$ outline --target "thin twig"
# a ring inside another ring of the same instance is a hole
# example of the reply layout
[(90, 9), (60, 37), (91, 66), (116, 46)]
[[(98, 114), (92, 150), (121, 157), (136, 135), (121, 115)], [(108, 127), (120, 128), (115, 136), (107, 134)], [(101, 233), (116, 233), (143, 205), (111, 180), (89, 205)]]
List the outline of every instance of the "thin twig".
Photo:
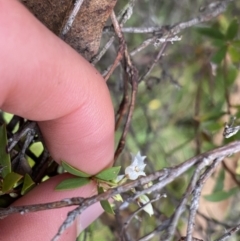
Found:
[[(130, 0), (128, 4), (122, 9), (117, 18), (117, 21), (119, 21), (119, 25), (122, 26), (124, 25), (131, 16), (133, 11), (134, 3), (135, 5), (136, 0)], [(103, 48), (90, 62), (94, 65), (99, 61), (109, 48), (112, 44), (115, 38), (115, 36), (112, 36), (109, 40), (105, 45)], [(114, 30), (114, 27), (112, 26), (110, 26), (110, 29)], [(109, 69), (108, 67), (108, 71), (111, 67), (111, 65)], [(102, 75), (105, 76), (105, 74)], [(104, 73), (106, 73), (105, 71)]]
[(112, 36), (108, 41), (100, 52), (95, 56), (94, 55), (93, 59), (89, 62), (93, 64), (91, 65), (95, 65), (103, 56), (112, 44), (114, 42), (115, 38), (115, 36)]
[[(135, 199), (141, 195), (145, 194), (149, 192), (154, 192), (160, 190), (178, 177), (184, 173), (200, 161), (204, 160), (208, 162), (215, 159), (219, 157), (225, 157), (237, 152), (240, 152), (240, 141), (236, 141), (227, 145), (213, 150), (192, 158), (174, 167), (161, 170), (132, 182), (124, 184), (118, 187), (109, 190), (102, 194), (93, 196), (89, 198), (73, 198), (65, 199), (61, 201), (49, 203), (24, 206), (13, 206), (4, 209), (0, 209), (0, 219), (11, 214), (18, 213), (24, 214), (26, 213), (59, 208), (76, 205), (80, 205), (78, 208), (70, 212), (67, 218), (62, 225), (58, 231), (58, 235), (61, 234), (68, 227), (73, 223), (77, 216), (83, 212), (87, 208), (97, 202), (103, 200), (107, 200), (113, 196), (126, 192), (137, 186), (142, 186), (150, 182), (161, 178), (161, 180), (152, 186), (148, 188), (135, 193)], [(202, 182), (201, 178), (199, 184), (201, 184)]]
[(167, 26), (160, 26), (158, 30), (156, 29), (152, 29), (155, 30), (151, 33), (155, 36), (144, 41), (141, 45), (137, 47), (131, 52), (131, 56), (135, 55), (136, 54), (151, 44), (155, 43), (156, 39), (166, 38), (166, 36), (174, 36), (186, 29), (199, 24), (205, 22), (209, 21), (225, 11), (228, 4), (235, 0), (225, 0), (223, 1), (216, 1), (215, 4), (211, 3), (204, 7), (204, 11), (201, 12), (198, 16), (191, 19), (185, 22), (181, 22), (173, 25), (171, 27)]
[(210, 218), (204, 214), (202, 213), (198, 210), (197, 213), (197, 215), (202, 217), (203, 218), (208, 222), (211, 222), (221, 226), (225, 229), (229, 229), (231, 226), (231, 225), (221, 222), (217, 220), (212, 217)]
[(122, 60), (124, 52), (125, 52), (126, 44), (123, 35), (121, 31), (121, 28), (118, 22), (114, 12), (112, 12), (111, 17), (112, 22), (115, 30), (115, 32), (119, 39), (120, 45), (117, 56), (114, 61), (114, 62), (111, 66), (106, 75), (103, 75), (103, 76), (106, 82), (107, 81), (115, 69), (118, 65), (121, 60)]
[(102, 77), (103, 75), (105, 81), (107, 81), (112, 74), (115, 69), (118, 65), (121, 60), (122, 60), (124, 51), (125, 43), (122, 43), (122, 45), (121, 43), (118, 51), (117, 56), (114, 61), (114, 63), (110, 66), (110, 70), (109, 68), (106, 73), (102, 74)]
[(20, 140), (23, 137), (28, 134), (34, 136), (38, 131), (37, 123), (35, 122), (28, 121), (23, 127), (22, 129), (12, 136), (12, 137), (8, 139), (9, 145), (7, 150), (8, 150), (9, 153)]
[(190, 207), (190, 212), (188, 221), (186, 241), (192, 241), (192, 235), (195, 222), (195, 218), (199, 204), (201, 193), (203, 186), (208, 178), (209, 178), (216, 169), (217, 166), (221, 163), (224, 158), (224, 156), (218, 156), (214, 161), (211, 166), (209, 166), (206, 170), (201, 176), (198, 181), (195, 188), (194, 189), (193, 195)]
[[(117, 148), (115, 152), (114, 159), (116, 161), (119, 155), (122, 151), (124, 147), (125, 143), (126, 136), (128, 132), (132, 117), (133, 111), (134, 110), (136, 97), (137, 89), (138, 83), (137, 85), (138, 74), (136, 69), (133, 65), (128, 52), (127, 47), (125, 43), (124, 37), (121, 31), (121, 27), (118, 22), (114, 12), (112, 12), (111, 17), (115, 31), (119, 39), (119, 41), (122, 47), (124, 52), (123, 59), (123, 65), (126, 75), (126, 77), (131, 84), (132, 88), (131, 95), (131, 99), (127, 116), (126, 122), (124, 127), (123, 132), (119, 141)], [(113, 67), (117, 66), (115, 60)], [(125, 95), (126, 97), (126, 92)]]
[(238, 224), (238, 225), (232, 228), (221, 237), (215, 240), (216, 241), (222, 241), (226, 240), (232, 236), (232, 235), (240, 230), (240, 224)]
[(137, 214), (145, 208), (143, 207), (145, 207), (149, 204), (157, 201), (162, 197), (164, 196), (159, 194), (153, 199), (152, 199), (148, 202), (142, 206), (137, 209), (134, 213), (130, 215), (124, 223), (123, 227), (122, 228), (121, 233), (123, 236), (123, 232), (124, 234), (130, 223)]
[(229, 174), (235, 183), (240, 187), (240, 182), (237, 178), (235, 173), (229, 168), (225, 162), (224, 160), (222, 163), (222, 165), (224, 168)]
[(206, 164), (209, 162), (204, 161), (199, 163), (195, 171), (183, 196), (179, 204), (176, 209), (176, 210), (173, 214), (170, 219), (170, 223), (165, 233), (162, 237), (161, 240), (164, 241), (168, 241), (172, 240), (172, 237), (177, 226), (178, 222), (179, 219), (183, 212), (185, 211), (188, 198), (191, 194), (195, 186), (200, 173), (202, 170), (202, 169), (206, 167)]
[[(182, 237), (177, 241), (187, 241), (187, 237)], [(200, 239), (194, 237), (193, 236), (192, 241), (202, 241), (204, 240)]]
[[(224, 157), (230, 154), (240, 151), (240, 142), (238, 141), (226, 146), (204, 154), (193, 158), (184, 163), (179, 165), (174, 168), (166, 168), (160, 171), (150, 175), (146, 177), (141, 178), (134, 182), (129, 183), (110, 190), (102, 194), (91, 197), (86, 199), (81, 203), (79, 207), (69, 213), (67, 218), (59, 229), (58, 234), (54, 237), (59, 237), (64, 231), (67, 228), (73, 223), (77, 216), (83, 212), (86, 208), (95, 203), (101, 200), (105, 200), (115, 195), (120, 193), (125, 192), (130, 189), (136, 187), (135, 185), (140, 186), (150, 182), (157, 179), (157, 178), (162, 177), (160, 181), (156, 184), (142, 191), (136, 192), (135, 199), (142, 195), (150, 192), (154, 192), (160, 190), (175, 179), (186, 171), (193, 165), (202, 160), (206, 161), (206, 166), (209, 161), (216, 159), (216, 163)], [(210, 172), (206, 172), (205, 176), (203, 176), (203, 180), (210, 175), (211, 170), (210, 168)], [(201, 195), (199, 192), (197, 194)], [(58, 239), (53, 239), (55, 241)]]
[(132, 118), (134, 107), (135, 107), (136, 97), (138, 86), (138, 82), (137, 84), (138, 78), (138, 74), (136, 69), (132, 64), (130, 57), (126, 48), (125, 55), (125, 60), (124, 62), (126, 65), (125, 69), (126, 68), (128, 76), (129, 76), (132, 89), (131, 94), (131, 99), (127, 116), (126, 122), (124, 127), (123, 132), (119, 141), (119, 143), (115, 152), (114, 159), (116, 161), (119, 155), (122, 151), (125, 145), (125, 141), (130, 125)]
[(146, 78), (152, 70), (163, 54), (167, 46), (168, 42), (164, 42), (161, 47), (157, 55), (150, 66), (147, 70), (147, 72), (141, 77), (140, 77), (138, 82), (140, 82)]
[(71, 11), (71, 12), (68, 17), (65, 24), (62, 29), (60, 35), (61, 38), (65, 38), (63, 37), (67, 34), (71, 27), (79, 11), (84, 0), (75, 0), (75, 4), (74, 2), (73, 7)]
[[(122, 100), (119, 106), (119, 108), (116, 114), (115, 131), (117, 130), (122, 120), (124, 115), (127, 111), (128, 103), (129, 103), (128, 88), (128, 83), (127, 78), (124, 77), (123, 80), (123, 95)], [(125, 73), (124, 74), (125, 76)]]

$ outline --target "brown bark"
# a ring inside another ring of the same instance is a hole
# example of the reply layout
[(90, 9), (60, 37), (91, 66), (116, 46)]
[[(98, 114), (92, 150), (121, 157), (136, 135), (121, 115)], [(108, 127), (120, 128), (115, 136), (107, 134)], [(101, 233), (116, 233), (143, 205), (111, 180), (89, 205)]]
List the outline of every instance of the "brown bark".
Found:
[[(85, 0), (81, 6), (80, 10), (77, 15), (69, 31), (62, 37), (67, 43), (81, 54), (89, 61), (93, 56), (97, 54), (100, 44), (102, 34), (102, 30), (114, 7), (117, 1), (118, 0)], [(60, 36), (63, 28), (68, 18), (71, 11), (74, 6), (75, 1), (71, 0), (21, 0), (24, 5), (47, 27), (53, 32), (57, 35)]]

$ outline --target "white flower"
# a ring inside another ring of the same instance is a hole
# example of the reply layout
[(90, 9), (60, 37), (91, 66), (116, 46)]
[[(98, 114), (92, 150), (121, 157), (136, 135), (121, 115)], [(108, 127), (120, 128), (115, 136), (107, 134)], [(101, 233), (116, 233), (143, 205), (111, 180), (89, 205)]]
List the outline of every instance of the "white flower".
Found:
[(146, 165), (145, 163), (144, 165), (144, 158), (145, 160), (146, 156), (141, 156), (140, 152), (138, 152), (136, 156), (132, 155), (132, 164), (125, 169), (125, 173), (128, 177), (131, 180), (135, 180), (140, 176), (146, 176), (145, 172), (143, 171)]

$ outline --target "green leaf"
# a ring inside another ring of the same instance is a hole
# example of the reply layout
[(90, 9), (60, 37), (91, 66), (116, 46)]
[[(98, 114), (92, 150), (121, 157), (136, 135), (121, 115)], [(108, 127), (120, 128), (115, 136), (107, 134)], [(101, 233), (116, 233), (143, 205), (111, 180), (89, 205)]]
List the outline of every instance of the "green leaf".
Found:
[(239, 26), (237, 19), (233, 19), (231, 23), (229, 24), (226, 34), (226, 38), (227, 40), (231, 40), (235, 38), (238, 32), (238, 24)]
[(230, 86), (234, 84), (238, 76), (239, 72), (238, 68), (237, 67), (233, 65), (229, 65), (227, 69), (227, 86)]
[(220, 191), (213, 193), (209, 195), (205, 195), (204, 198), (208, 201), (215, 202), (219, 202), (225, 200), (229, 198), (235, 194), (239, 192), (239, 188), (237, 187), (236, 187), (232, 189), (227, 192), (225, 191)]
[(25, 195), (28, 191), (32, 189), (35, 185), (34, 181), (32, 179), (29, 174), (26, 174), (24, 177), (23, 186), (21, 191), (21, 195)]
[(233, 40), (235, 41), (231, 41), (231, 45), (237, 48), (240, 48), (240, 40)]
[(89, 177), (92, 175), (83, 172), (72, 166), (64, 161), (62, 161), (62, 165), (65, 170), (71, 174), (76, 176), (83, 177)]
[(6, 177), (7, 174), (11, 173), (11, 163), (10, 156), (7, 152), (7, 138), (6, 125), (2, 125), (1, 127), (0, 125), (0, 163), (1, 175), (3, 178)]
[(22, 175), (12, 172), (10, 173), (8, 173), (5, 177), (3, 181), (2, 188), (2, 192), (5, 193), (6, 193), (12, 190), (14, 186), (18, 183), (19, 179), (20, 181), (22, 177)]
[(227, 52), (227, 46), (224, 46), (218, 50), (213, 56), (211, 60), (213, 62), (217, 64), (220, 64), (225, 57)]
[[(108, 203), (110, 202), (106, 200), (102, 200), (101, 202), (100, 200), (100, 203), (102, 207), (106, 212), (110, 214), (114, 214), (114, 212), (110, 203)], [(104, 189), (103, 188), (98, 186), (98, 194), (104, 193)]]
[(213, 40), (212, 42), (212, 46), (217, 47), (215, 48), (220, 48), (224, 46), (225, 44), (226, 46), (226, 40), (225, 39), (223, 40), (215, 39), (217, 40)]
[(240, 61), (240, 48), (237, 48), (233, 46), (229, 46), (228, 51), (228, 52), (231, 57), (232, 62), (235, 63), (239, 63)]
[(114, 214), (114, 212), (112, 208), (110, 203), (106, 200), (102, 200), (101, 202), (100, 200), (100, 203), (102, 207), (106, 212), (110, 214)]
[(207, 112), (200, 116), (199, 117), (199, 121), (202, 122), (216, 121), (217, 120), (226, 114), (224, 113), (226, 112), (220, 111), (223, 105), (223, 102), (219, 101), (221, 102), (217, 103), (215, 107), (213, 108), (215, 109), (211, 109), (211, 112)]
[(121, 168), (121, 166), (117, 166), (119, 167), (112, 167), (108, 169), (106, 169), (96, 175), (95, 177), (100, 179), (103, 180), (107, 181), (114, 180), (116, 179), (119, 172)]
[(223, 127), (222, 123), (218, 123), (217, 121), (213, 122), (215, 121), (208, 121), (210, 122), (203, 123), (203, 125), (206, 129), (207, 128), (208, 131), (214, 132), (218, 131), (223, 128)]
[(113, 199), (117, 201), (123, 202), (122, 196), (120, 194), (116, 194), (114, 197), (113, 195)]
[(214, 39), (222, 40), (225, 39), (224, 33), (223, 35), (218, 29), (214, 28), (201, 28), (199, 27), (195, 29), (198, 31), (196, 32), (200, 33), (200, 34), (211, 38)]
[(218, 191), (223, 191), (224, 187), (225, 174), (225, 170), (223, 169), (222, 169), (221, 170), (219, 173), (216, 181), (215, 184), (213, 191), (213, 193), (220, 192)]
[(90, 183), (91, 180), (89, 178), (81, 177), (74, 177), (76, 178), (72, 178), (66, 179), (60, 183), (56, 186), (55, 190), (69, 190), (73, 189), (78, 188), (87, 184)]

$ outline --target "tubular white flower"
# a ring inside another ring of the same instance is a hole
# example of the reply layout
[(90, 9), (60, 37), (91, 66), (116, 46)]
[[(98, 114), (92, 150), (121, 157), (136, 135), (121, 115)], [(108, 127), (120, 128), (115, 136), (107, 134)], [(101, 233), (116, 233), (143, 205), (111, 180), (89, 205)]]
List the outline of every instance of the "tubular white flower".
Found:
[(136, 156), (132, 155), (132, 164), (125, 169), (125, 173), (128, 177), (131, 180), (135, 180), (140, 176), (146, 176), (145, 172), (143, 171), (146, 165), (145, 163), (144, 165), (144, 158), (145, 160), (146, 156), (141, 156), (140, 152), (138, 152)]

